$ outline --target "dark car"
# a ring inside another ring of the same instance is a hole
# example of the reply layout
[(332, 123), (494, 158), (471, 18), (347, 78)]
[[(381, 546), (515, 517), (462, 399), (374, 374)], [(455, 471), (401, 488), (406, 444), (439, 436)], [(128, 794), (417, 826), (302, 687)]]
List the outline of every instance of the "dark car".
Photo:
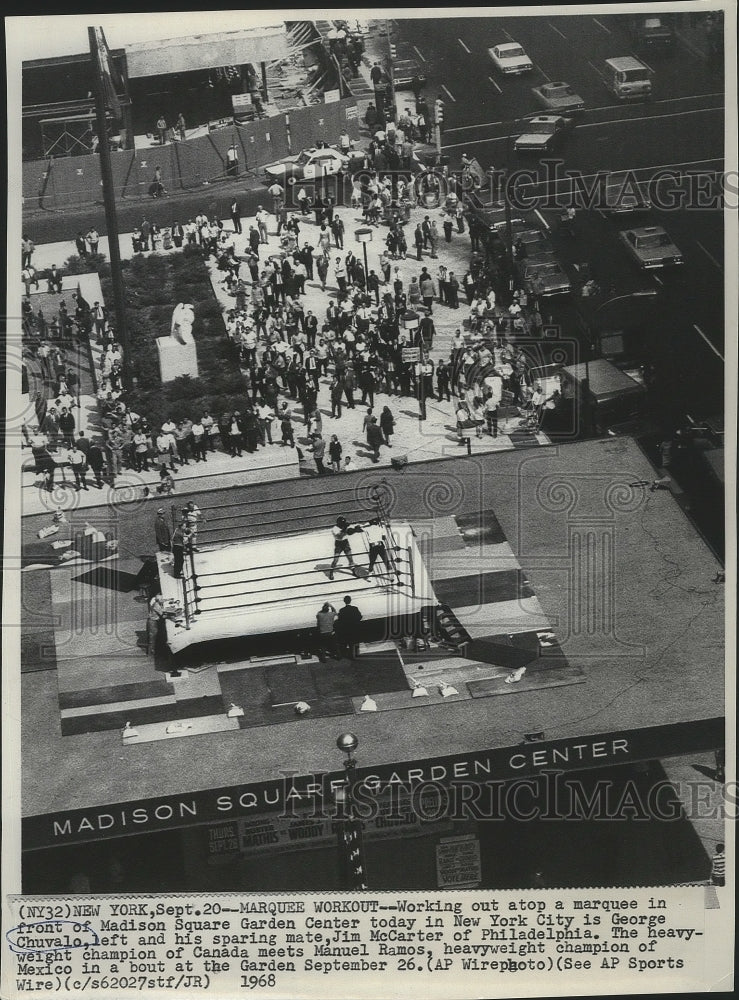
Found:
[(525, 286), (528, 291), (538, 297), (547, 297), (570, 294), (572, 290), (572, 284), (565, 270), (552, 253), (546, 253), (534, 258), (523, 261), (519, 270)]
[(602, 199), (598, 207), (603, 215), (612, 216), (621, 216), (648, 212), (651, 208), (651, 201), (648, 194), (648, 182), (638, 180), (632, 172), (615, 172), (609, 174), (602, 190)]
[(684, 261), (681, 251), (674, 243), (668, 233), (661, 226), (647, 226), (619, 232), (619, 238), (633, 259), (642, 270), (650, 270), (672, 265), (682, 265)]
[(529, 223), (516, 221), (512, 225), (512, 240), (514, 248), (514, 255), (519, 259), (527, 259), (553, 254), (553, 248), (551, 242), (542, 230), (535, 227)]
[[(504, 202), (493, 202), (482, 198), (474, 192), (470, 191), (464, 194), (464, 201), (467, 214), (475, 218), (477, 222), (492, 235), (504, 239), (507, 222)], [(524, 220), (512, 215), (511, 220), (511, 226), (525, 227)]]
[(635, 46), (642, 50), (670, 50), (675, 44), (675, 30), (666, 16), (651, 15), (649, 16), (635, 16), (631, 18), (630, 29)]
[(410, 89), (414, 78), (418, 79), (420, 86), (425, 86), (426, 82), (426, 76), (424, 71), (420, 65), (415, 59), (409, 58), (404, 58), (394, 62), (392, 68), (393, 82), (396, 89)]

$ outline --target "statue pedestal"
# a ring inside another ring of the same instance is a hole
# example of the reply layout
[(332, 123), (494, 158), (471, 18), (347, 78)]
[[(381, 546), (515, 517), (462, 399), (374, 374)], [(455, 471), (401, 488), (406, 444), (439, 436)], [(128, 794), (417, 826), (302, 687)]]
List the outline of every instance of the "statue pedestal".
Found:
[(173, 338), (164, 336), (156, 339), (159, 357), (160, 376), (163, 384), (182, 376), (197, 377), (199, 373), (196, 346), (194, 341), (184, 344), (180, 343)]

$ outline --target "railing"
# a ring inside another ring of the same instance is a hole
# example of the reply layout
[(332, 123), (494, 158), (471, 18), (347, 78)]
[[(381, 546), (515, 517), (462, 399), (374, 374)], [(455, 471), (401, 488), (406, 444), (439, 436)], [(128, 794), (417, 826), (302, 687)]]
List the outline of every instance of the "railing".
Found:
[(380, 486), (373, 486), (370, 490), (370, 495), (375, 504), (377, 516), (383, 529), (390, 541), (392, 550), (405, 552), (408, 559), (411, 596), (416, 597), (413, 553), (410, 546), (405, 547), (398, 545), (398, 537), (394, 534), (387, 514), (386, 507), (382, 493), (382, 487), (387, 481), (383, 478)]
[[(300, 502), (294, 505), (276, 507), (271, 499), (250, 500), (201, 508), (203, 518), (198, 526), (201, 548), (210, 550), (223, 545), (240, 542), (254, 536), (253, 527), (259, 527), (259, 540), (287, 535), (296, 531), (292, 524), (307, 523), (310, 531), (311, 522), (317, 522), (313, 527), (321, 527), (320, 522), (326, 524), (332, 509), (336, 515), (342, 514), (350, 520), (368, 516), (380, 516), (383, 501), (378, 492), (380, 487), (368, 487), (365, 494), (358, 495), (356, 487), (341, 488), (333, 491), (331, 499), (318, 499), (319, 495), (292, 498)], [(173, 526), (176, 526), (179, 508), (172, 505)]]
[[(316, 557), (291, 560), (288, 564), (251, 564), (231, 569), (217, 569), (202, 573), (196, 571), (193, 551), (190, 547), (186, 552), (183, 568), (183, 596), (185, 623), (187, 630), (191, 627), (195, 616), (210, 611), (215, 613), (228, 612), (278, 603), (291, 599), (288, 592), (304, 590), (305, 582), (292, 584), (286, 581), (315, 573), (321, 576), (321, 597), (344, 593), (347, 584), (338, 580), (335, 588), (327, 588), (322, 570), (308, 568), (316, 564)], [(243, 518), (253, 518), (259, 529), (258, 539), (286, 535), (285, 531), (265, 531), (265, 526), (277, 523), (283, 526), (291, 521), (326, 518), (326, 510), (306, 511), (305, 502), (311, 502), (311, 507), (351, 510), (345, 498), (314, 502), (307, 496), (301, 505), (280, 508), (278, 521), (261, 516), (273, 502), (269, 500), (251, 500), (201, 509), (204, 518), (198, 526), (198, 535), (228, 532), (228, 538), (204, 540), (209, 550), (250, 537), (243, 532)], [(382, 482), (368, 487), (365, 496), (358, 496), (355, 488), (341, 488), (336, 493), (354, 495), (359, 514), (378, 518), (391, 548), (392, 569), (387, 571), (377, 567), (373, 572), (381, 586), (409, 588), (415, 597), (415, 577), (411, 546), (402, 546), (388, 519), (388, 505)], [(175, 530), (182, 516), (182, 509), (174, 502), (171, 506), (172, 525)], [(366, 568), (369, 564), (369, 555), (363, 552), (355, 555), (355, 566)], [(206, 513), (226, 510), (236, 508), (230, 513), (205, 519)], [(228, 604), (208, 608), (209, 601), (230, 600)], [(408, 564), (406, 568), (398, 557), (398, 553), (406, 553)], [(219, 596), (218, 591), (227, 587), (237, 591)], [(285, 511), (301, 511), (297, 517), (285, 517)], [(277, 596), (263, 596), (264, 589)], [(213, 524), (220, 521), (232, 522), (228, 525)]]
[(198, 589), (192, 548), (191, 546), (186, 550), (183, 568), (183, 604), (185, 619), (185, 625), (187, 630), (191, 628), (192, 617), (200, 613), (198, 606), (199, 599), (197, 593)]

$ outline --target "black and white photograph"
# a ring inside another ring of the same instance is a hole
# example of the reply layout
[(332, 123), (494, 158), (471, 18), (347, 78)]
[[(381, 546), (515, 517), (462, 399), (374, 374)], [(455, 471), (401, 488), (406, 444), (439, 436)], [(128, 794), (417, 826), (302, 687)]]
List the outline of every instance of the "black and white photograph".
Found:
[[(494, 969), (497, 950), (522, 957), (556, 944), (560, 971), (608, 969), (646, 973), (645, 991), (682, 990), (680, 948), (718, 946), (672, 932), (677, 889), (730, 936), (735, 812), (734, 662), (737, 309), (736, 9), (732, 3), (688, 2), (597, 6), (36, 14), (8, 17), (8, 248), (3, 589), (4, 889), (20, 899), (66, 900), (103, 897), (339, 899), (356, 919), (312, 916), (296, 967), (283, 938), (243, 930), (204, 958), (248, 993), (288, 997), (309, 988), (302, 972), (344, 973), (342, 996), (483, 995), (463, 978)], [(68, 948), (94, 978), (118, 955), (110, 995), (198, 995), (199, 955), (187, 981), (164, 982), (164, 950), (129, 954), (115, 937), (140, 928), (26, 907), (11, 921), (4, 900), (4, 937), (17, 963), (3, 995), (50, 988), (75, 996), (107, 986), (52, 978), (52, 959)], [(729, 952), (715, 966), (701, 961), (690, 988), (731, 990)], [(553, 915), (567, 893), (603, 904), (603, 917)], [(429, 901), (416, 920), (402, 916), (404, 897)], [(489, 919), (515, 898), (532, 914)], [(379, 976), (374, 995), (353, 981), (368, 968)], [(636, 900), (630, 919), (608, 911), (620, 897)], [(572, 992), (610, 992), (607, 979), (573, 985)], [(225, 930), (190, 920), (182, 933)], [(515, 997), (514, 978), (488, 988)]]

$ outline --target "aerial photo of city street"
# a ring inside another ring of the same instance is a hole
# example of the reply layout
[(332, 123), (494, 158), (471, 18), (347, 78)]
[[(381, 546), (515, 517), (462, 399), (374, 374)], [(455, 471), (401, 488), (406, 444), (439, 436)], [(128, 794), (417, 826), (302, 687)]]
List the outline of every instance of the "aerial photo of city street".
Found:
[(735, 412), (736, 316), (726, 339), (725, 258), (736, 248), (736, 161), (727, 162), (723, 8), (706, 3), (701, 10), (642, 5), (627, 12), (489, 10), (442, 17), (351, 13), (315, 21), (231, 12), (227, 31), (131, 15), (29, 31), (16, 51), (19, 101), (11, 113), (11, 203), (21, 249), (10, 276), (9, 374), (17, 383), (7, 422), (7, 489), (19, 497), (20, 518), (6, 536), (4, 601), (19, 664), (22, 892), (35, 894), (367, 889), (510, 889), (723, 884), (725, 753), (725, 416)]

